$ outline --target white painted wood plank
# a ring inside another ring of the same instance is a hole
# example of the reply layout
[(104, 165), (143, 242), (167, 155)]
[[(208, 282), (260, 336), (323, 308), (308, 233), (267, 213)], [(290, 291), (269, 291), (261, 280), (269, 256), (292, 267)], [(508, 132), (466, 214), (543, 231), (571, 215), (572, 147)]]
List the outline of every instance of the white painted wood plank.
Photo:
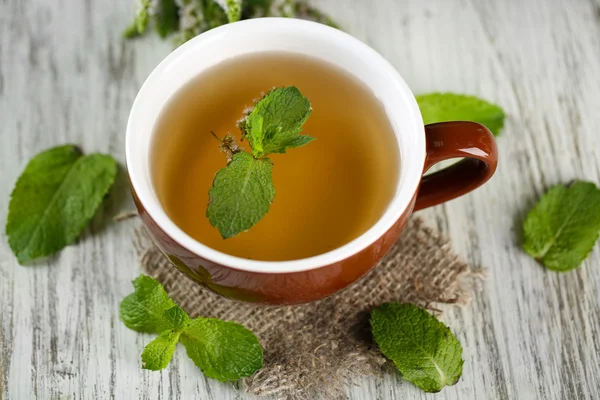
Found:
[[(346, 30), (377, 49), (397, 67), (416, 94), (435, 90), (473, 93), (502, 105), (510, 115), (499, 143), (501, 159), (498, 174), (490, 183), (473, 194), (422, 213), (431, 223), (451, 236), (456, 250), (472, 263), (489, 268), (490, 279), (470, 307), (463, 310), (449, 309), (443, 318), (462, 340), (466, 359), (463, 377), (457, 385), (446, 389), (437, 397), (452, 399), (480, 398), (600, 399), (600, 305), (600, 253), (598, 246), (582, 268), (568, 274), (548, 273), (519, 249), (520, 224), (527, 210), (549, 186), (581, 177), (600, 183), (599, 133), (600, 115), (600, 5), (597, 1), (441, 0), (322, 0), (313, 2), (336, 17)], [(139, 273), (130, 239), (132, 222), (112, 224), (109, 217), (132, 206), (125, 194), (126, 180), (122, 173), (114, 193), (79, 244), (36, 266), (19, 267), (4, 240), (0, 242), (0, 397), (10, 399), (101, 398), (236, 399), (247, 398), (235, 387), (206, 379), (180, 350), (169, 368), (159, 373), (140, 371), (139, 354), (151, 337), (130, 332), (118, 321), (118, 303), (131, 289), (129, 281)], [(111, 152), (123, 163), (124, 129), (130, 105), (144, 78), (172, 47), (152, 37), (124, 43), (119, 32), (129, 21), (133, 7), (127, 2), (100, 2), (69, 0), (1, 0), (0, 5), (0, 186), (7, 195), (29, 157), (48, 147), (67, 142), (79, 143), (85, 151)], [(430, 398), (394, 374), (360, 381), (360, 386), (347, 388), (350, 399)], [(7, 210), (8, 196), (0, 196), (0, 210)], [(0, 213), (0, 224), (5, 225), (6, 213)]]

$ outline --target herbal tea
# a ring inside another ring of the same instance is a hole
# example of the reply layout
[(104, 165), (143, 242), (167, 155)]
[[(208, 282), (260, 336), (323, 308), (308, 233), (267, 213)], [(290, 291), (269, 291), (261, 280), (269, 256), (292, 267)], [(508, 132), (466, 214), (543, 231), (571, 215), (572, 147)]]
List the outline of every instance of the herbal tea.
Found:
[[(218, 65), (203, 73), (176, 94), (159, 117), (152, 152), (152, 175), (157, 194), (167, 214), (182, 230), (203, 244), (228, 254), (249, 259), (272, 261), (294, 260), (321, 254), (339, 247), (360, 236), (380, 218), (394, 195), (399, 168), (399, 153), (393, 131), (382, 106), (366, 86), (339, 68), (319, 60), (301, 55), (277, 52), (256, 54), (234, 58)], [(219, 148), (220, 142), (210, 132), (223, 139), (230, 132), (242, 148), (251, 152), (248, 140), (241, 141), (241, 132), (236, 125), (244, 110), (253, 105), (255, 99), (272, 87), (296, 86), (311, 103), (312, 113), (302, 128), (302, 134), (317, 138), (306, 146), (289, 149), (286, 154), (271, 154), (273, 182), (276, 194), (267, 214), (247, 231), (228, 239), (223, 239), (218, 229), (211, 225), (207, 216), (208, 195), (217, 172), (227, 164), (227, 157)]]

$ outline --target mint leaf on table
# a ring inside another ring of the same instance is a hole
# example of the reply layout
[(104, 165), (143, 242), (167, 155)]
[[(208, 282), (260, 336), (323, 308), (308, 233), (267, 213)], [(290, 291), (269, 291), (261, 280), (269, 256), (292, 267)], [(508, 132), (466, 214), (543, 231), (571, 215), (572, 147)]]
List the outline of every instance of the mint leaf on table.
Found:
[(232, 156), (233, 160), (216, 174), (212, 187), (209, 192), (209, 204), (206, 214), (212, 226), (217, 227), (224, 238), (229, 238), (247, 230), (259, 221), (268, 211), (275, 196), (275, 191), (272, 180), (272, 162), (268, 159), (256, 159), (246, 152), (240, 152)]
[(156, 333), (160, 333), (165, 330), (173, 327), (175, 318), (165, 315), (165, 311), (177, 306), (172, 300), (171, 300), (161, 284), (156, 280), (145, 275), (141, 275), (132, 282), (135, 289), (133, 293), (124, 298), (120, 305), (120, 318), (128, 328), (141, 332)]
[[(148, 344), (141, 355), (143, 369), (156, 370), (165, 369), (169, 364), (177, 344), (179, 341), (181, 332), (186, 329), (190, 322), (189, 317), (186, 312), (177, 305), (173, 306), (163, 312), (163, 317), (161, 321), (162, 328), (168, 328), (161, 332), (158, 337)], [(163, 306), (159, 305), (154, 309), (157, 313)], [(159, 288), (164, 292), (161, 284), (155, 281)], [(138, 279), (142, 278), (153, 279), (141, 275)], [(148, 307), (146, 303), (147, 309), (151, 309), (152, 306)]]
[(47, 150), (35, 156), (28, 164), (19, 178), (11, 195), (6, 230), (10, 247), (20, 263), (54, 254), (76, 240), (92, 218), (114, 182), (117, 171), (117, 164), (112, 157), (100, 154), (83, 155), (78, 148), (72, 145), (66, 145)]
[(445, 386), (454, 385), (462, 374), (463, 361), (461, 344), (447, 327), (423, 309), (411, 304), (388, 303), (371, 310), (370, 322), (375, 342), (385, 356), (393, 361), (403, 378), (411, 382), (426, 392), (438, 392)]
[(311, 136), (300, 135), (303, 125), (311, 114), (312, 109), (309, 101), (295, 86), (279, 88), (272, 90), (257, 103), (246, 119), (239, 122), (243, 137), (248, 138), (254, 156), (258, 158), (273, 153), (285, 153), (287, 149), (303, 146), (314, 140)]
[(263, 367), (263, 350), (256, 336), (250, 331), (241, 325), (231, 322), (227, 322), (211, 318), (198, 318), (191, 321), (187, 328), (181, 334), (181, 342), (186, 348), (187, 354), (207, 377), (223, 381), (237, 380), (251, 375)]
[(253, 374), (263, 366), (263, 350), (256, 336), (242, 325), (211, 318), (198, 318), (191, 320), (186, 312), (171, 300), (160, 283), (151, 277), (140, 275), (133, 283), (136, 291), (123, 299), (120, 306), (120, 317), (127, 327), (136, 331), (159, 333), (157, 337), (145, 347), (141, 357), (143, 369), (158, 370), (167, 368), (179, 341), (186, 347), (187, 354), (208, 377), (224, 381), (236, 380)]
[(146, 346), (141, 356), (143, 369), (146, 369), (155, 371), (163, 369), (167, 367), (171, 360), (177, 344), (180, 338), (180, 331), (168, 330), (163, 332), (155, 339)]
[(504, 125), (505, 115), (504, 111), (498, 106), (476, 97), (450, 93), (432, 93), (430, 94), (420, 95), (416, 97), (425, 124), (452, 121), (471, 121), (480, 123), (487, 127), (495, 136), (499, 135)]
[(172, 329), (177, 330), (183, 330), (188, 324), (190, 320), (186, 312), (177, 305), (176, 305), (164, 311), (164, 317)]
[(565, 272), (576, 268), (587, 258), (600, 234), (600, 190), (594, 183), (581, 181), (577, 181), (569, 186), (557, 185), (550, 189), (526, 218), (524, 225), (524, 250), (530, 255), (538, 260), (550, 270)]

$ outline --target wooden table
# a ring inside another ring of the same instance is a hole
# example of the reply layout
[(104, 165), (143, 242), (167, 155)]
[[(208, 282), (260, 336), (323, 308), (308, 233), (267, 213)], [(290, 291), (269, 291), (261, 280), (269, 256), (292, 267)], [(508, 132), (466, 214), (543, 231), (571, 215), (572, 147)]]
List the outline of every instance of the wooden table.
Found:
[[(445, 389), (437, 398), (464, 399), (600, 399), (600, 245), (580, 269), (563, 275), (547, 271), (520, 250), (521, 223), (527, 211), (549, 186), (579, 178), (600, 182), (600, 9), (599, 0), (412, 0), (323, 0), (315, 3), (333, 15), (346, 30), (377, 49), (397, 67), (415, 93), (451, 91), (478, 95), (502, 105), (508, 113), (506, 128), (499, 140), (500, 168), (493, 181), (473, 194), (422, 213), (428, 222), (451, 236), (455, 249), (472, 264), (488, 268), (489, 279), (468, 308), (447, 310), (444, 319), (464, 344), (465, 368), (459, 384)], [(150, 337), (125, 329), (118, 317), (118, 302), (131, 291), (130, 280), (139, 273), (131, 238), (133, 223), (112, 223), (111, 216), (131, 208), (125, 175), (121, 170), (118, 188), (77, 244), (34, 266), (19, 267), (4, 238), (0, 242), (0, 397), (7, 399), (237, 399), (246, 398), (237, 387), (206, 379), (179, 348), (169, 368), (160, 372), (141, 371), (138, 357)], [(5, 225), (10, 190), (29, 158), (45, 148), (69, 142), (80, 144), (86, 152), (99, 151), (115, 155), (123, 164), (125, 126), (131, 102), (146, 76), (173, 47), (152, 37), (126, 43), (120, 31), (131, 19), (133, 7), (129, 1), (35, 0), (0, 0), (0, 224)], [(347, 391), (351, 399), (432, 398), (394, 374), (380, 379), (364, 379)]]

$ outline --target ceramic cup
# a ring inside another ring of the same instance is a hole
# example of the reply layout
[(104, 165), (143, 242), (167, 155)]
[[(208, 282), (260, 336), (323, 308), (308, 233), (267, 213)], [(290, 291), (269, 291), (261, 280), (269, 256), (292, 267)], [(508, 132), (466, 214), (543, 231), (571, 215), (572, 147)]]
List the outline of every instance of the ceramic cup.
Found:
[[(140, 215), (156, 244), (180, 271), (198, 283), (230, 299), (273, 305), (303, 303), (323, 298), (339, 291), (358, 280), (374, 267), (396, 241), (413, 211), (441, 203), (471, 191), (485, 182), (493, 175), (497, 165), (497, 150), (492, 134), (482, 125), (470, 122), (449, 122), (424, 126), (423, 121), (413, 94), (397, 71), (376, 51), (344, 32), (316, 23), (292, 19), (266, 18), (233, 23), (211, 30), (197, 37), (175, 50), (153, 71), (142, 87), (134, 102), (127, 126), (126, 143), (126, 159), (134, 199)], [(281, 51), (299, 53), (323, 60), (344, 69), (368, 86), (383, 105), (395, 134), (400, 155), (399, 171), (396, 192), (383, 215), (368, 231), (349, 243), (327, 253), (304, 259), (280, 262), (265, 262), (235, 257), (212, 249), (195, 240), (184, 232), (167, 216), (154, 190), (150, 174), (149, 158), (154, 128), (161, 111), (176, 92), (203, 71), (225, 60), (244, 54), (265, 51)], [(437, 162), (456, 157), (466, 158), (459, 163), (424, 177), (424, 172)]]

